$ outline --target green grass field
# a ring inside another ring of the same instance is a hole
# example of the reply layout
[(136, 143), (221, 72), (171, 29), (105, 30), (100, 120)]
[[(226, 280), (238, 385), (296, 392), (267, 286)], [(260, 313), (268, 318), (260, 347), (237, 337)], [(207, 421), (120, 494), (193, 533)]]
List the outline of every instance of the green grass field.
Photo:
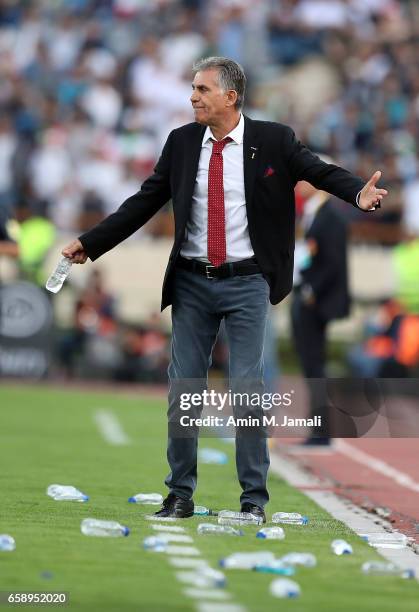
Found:
[[(142, 539), (153, 532), (144, 515), (155, 510), (154, 506), (141, 506), (127, 503), (127, 497), (140, 491), (166, 493), (162, 483), (167, 471), (165, 456), (165, 401), (131, 397), (116, 393), (79, 392), (38, 387), (4, 387), (0, 388), (0, 492), (0, 533), (9, 533), (15, 537), (17, 546), (13, 553), (0, 553), (0, 591), (67, 591), (70, 595), (69, 610), (92, 611), (188, 611), (196, 609), (196, 601), (185, 596), (182, 591), (188, 586), (178, 582), (165, 554), (143, 551)], [(276, 511), (301, 511), (310, 517), (309, 526), (287, 527), (285, 540), (265, 542), (255, 538), (256, 528), (248, 527), (243, 538), (196, 535), (197, 518), (178, 521), (193, 538), (203, 557), (216, 567), (219, 559), (232, 551), (273, 550), (279, 555), (292, 551), (311, 551), (317, 555), (318, 567), (297, 570), (295, 578), (303, 590), (299, 600), (279, 600), (270, 596), (268, 586), (275, 576), (246, 571), (226, 571), (232, 603), (241, 604), (250, 612), (273, 610), (304, 612), (361, 612), (402, 610), (408, 612), (418, 610), (419, 587), (416, 581), (361, 575), (360, 566), (366, 560), (378, 558), (377, 554), (341, 523), (333, 519), (300, 493), (272, 475), (270, 481), (271, 501), (267, 509), (269, 515)], [(217, 509), (238, 508), (239, 488), (236, 478), (232, 446), (212, 438), (202, 440), (201, 445), (223, 449), (231, 458), (227, 465), (201, 465), (199, 471), (199, 485), (194, 502)], [(80, 521), (87, 516), (117, 520), (133, 530), (128, 538), (113, 539), (89, 538), (80, 533)], [(97, 409), (111, 409), (131, 439), (131, 444), (117, 447), (109, 445), (100, 435), (93, 417)], [(52, 483), (73, 484), (91, 496), (88, 503), (55, 502), (45, 495), (46, 487)], [(355, 547), (353, 556), (335, 557), (330, 550), (330, 541), (336, 537), (344, 537)]]

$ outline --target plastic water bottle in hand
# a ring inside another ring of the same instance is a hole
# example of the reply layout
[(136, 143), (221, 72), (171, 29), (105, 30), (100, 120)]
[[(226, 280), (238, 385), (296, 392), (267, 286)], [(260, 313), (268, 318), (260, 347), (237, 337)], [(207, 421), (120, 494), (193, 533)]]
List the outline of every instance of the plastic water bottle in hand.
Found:
[(263, 523), (263, 519), (261, 516), (257, 516), (250, 513), (243, 512), (239, 512), (227, 510), (223, 510), (218, 513), (218, 523), (222, 525), (260, 525)]
[(225, 558), (220, 560), (219, 565), (227, 569), (253, 569), (255, 566), (272, 562), (275, 558), (274, 553), (269, 551), (261, 551), (257, 552), (252, 552), (248, 553), (242, 552), (234, 553)]
[(59, 262), (57, 266), (53, 272), (48, 279), (46, 285), (47, 290), (53, 293), (58, 293), (62, 287), (70, 271), (72, 265), (72, 261), (68, 258), (62, 257)]
[(281, 561), (287, 564), (292, 565), (300, 565), (304, 567), (316, 567), (317, 561), (315, 555), (311, 553), (305, 552), (291, 552), (281, 557)]
[(362, 566), (362, 572), (366, 574), (373, 575), (399, 576), (406, 579), (411, 579), (415, 577), (415, 571), (412, 569), (404, 569), (390, 562), (380, 561), (371, 561), (369, 562), (365, 562)]
[(282, 575), (287, 576), (292, 576), (295, 572), (295, 568), (291, 565), (285, 563), (280, 559), (275, 559), (270, 562), (256, 565), (253, 569), (258, 572), (263, 573), (270, 573)]
[(289, 524), (302, 525), (306, 525), (308, 522), (308, 517), (304, 516), (299, 513), (293, 512), (294, 513), (281, 512), (277, 512), (272, 515), (272, 522), (275, 523)]
[(0, 534), (0, 551), (6, 552), (10, 552), (15, 550), (16, 546), (15, 541), (13, 537), (7, 534)]
[(158, 505), (162, 504), (163, 500), (163, 495), (156, 493), (139, 493), (134, 496), (128, 497), (128, 502), (133, 503), (137, 503), (151, 505)]
[(56, 501), (72, 501), (85, 502), (89, 500), (89, 496), (86, 495), (80, 491), (75, 487), (71, 485), (65, 485), (53, 484), (47, 487), (47, 495), (51, 497)]
[(84, 535), (102, 537), (121, 537), (128, 536), (130, 532), (129, 528), (120, 524), (115, 521), (107, 521), (90, 518), (82, 519), (81, 526), (81, 530)]
[(197, 530), (198, 534), (203, 535), (222, 535), (243, 536), (244, 532), (229, 525), (225, 525), (212, 523), (202, 523), (198, 525)]
[(283, 529), (278, 526), (273, 527), (268, 527), (260, 529), (256, 534), (256, 538), (267, 539), (281, 539), (281, 540), (285, 538), (285, 533)]
[(332, 550), (336, 555), (340, 556), (344, 554), (351, 554), (353, 553), (353, 549), (351, 545), (349, 543), (342, 539), (336, 539), (332, 541), (331, 546)]
[(298, 597), (301, 593), (301, 589), (297, 583), (291, 580), (287, 579), (277, 579), (272, 582), (270, 586), (270, 591), (273, 596), (281, 598), (294, 598)]

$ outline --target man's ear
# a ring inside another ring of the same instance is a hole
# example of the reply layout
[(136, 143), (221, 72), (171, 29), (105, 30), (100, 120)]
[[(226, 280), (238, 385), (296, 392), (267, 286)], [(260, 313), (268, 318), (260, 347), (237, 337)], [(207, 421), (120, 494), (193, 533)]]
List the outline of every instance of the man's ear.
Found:
[(227, 94), (226, 106), (230, 107), (235, 105), (237, 100), (237, 92), (234, 90), (229, 90), (228, 89)]

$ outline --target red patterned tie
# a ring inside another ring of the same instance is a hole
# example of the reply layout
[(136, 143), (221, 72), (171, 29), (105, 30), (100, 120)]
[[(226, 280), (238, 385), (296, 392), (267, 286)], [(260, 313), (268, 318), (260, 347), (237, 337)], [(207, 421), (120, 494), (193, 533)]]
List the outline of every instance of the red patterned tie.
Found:
[(212, 152), (209, 164), (208, 179), (208, 235), (207, 239), (208, 259), (213, 266), (217, 267), (224, 263), (226, 259), (225, 209), (224, 204), (223, 165), (223, 157), (222, 152), (226, 144), (233, 140), (229, 137), (219, 141), (213, 141)]

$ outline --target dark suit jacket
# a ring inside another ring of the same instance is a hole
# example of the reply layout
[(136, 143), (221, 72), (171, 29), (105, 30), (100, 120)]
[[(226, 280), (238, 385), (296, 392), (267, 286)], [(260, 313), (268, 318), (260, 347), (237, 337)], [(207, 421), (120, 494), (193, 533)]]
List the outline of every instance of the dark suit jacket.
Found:
[[(300, 180), (306, 180), (315, 186), (355, 205), (356, 195), (364, 185), (364, 181), (343, 169), (323, 162), (296, 139), (292, 129), (284, 125), (271, 122), (255, 121), (245, 117), (244, 141), (243, 146), (245, 195), (250, 239), (255, 255), (263, 274), (270, 286), (270, 298), (273, 305), (282, 300), (292, 288), (293, 257), (295, 238), (295, 218), (294, 185)], [(168, 200), (172, 200), (175, 223), (175, 237), (163, 284), (162, 309), (172, 303), (172, 281), (175, 262), (185, 237), (185, 230), (189, 215), (205, 127), (197, 123), (192, 123), (171, 131), (152, 176), (145, 180), (139, 192), (127, 199), (118, 210), (79, 238), (86, 252), (92, 261), (114, 247), (146, 223)], [(264, 175), (269, 167), (273, 170)]]
[(312, 261), (311, 266), (301, 272), (303, 282), (308, 284), (312, 287), (316, 300), (314, 307), (324, 320), (328, 320), (345, 317), (349, 314), (350, 301), (348, 286), (347, 251), (347, 233), (345, 224), (338, 212), (333, 209), (330, 202), (326, 202), (317, 212), (311, 225), (305, 236), (307, 240), (311, 238), (316, 241), (318, 250)]

